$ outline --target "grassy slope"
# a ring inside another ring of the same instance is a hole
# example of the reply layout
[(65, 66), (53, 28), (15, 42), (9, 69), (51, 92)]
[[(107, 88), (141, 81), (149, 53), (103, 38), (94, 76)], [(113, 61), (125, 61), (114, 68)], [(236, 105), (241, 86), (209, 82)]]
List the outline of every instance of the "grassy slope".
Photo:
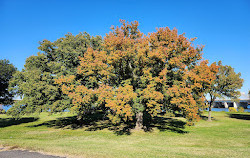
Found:
[[(249, 157), (250, 149), (250, 121), (241, 119), (231, 118), (228, 117), (227, 113), (221, 112), (214, 112), (213, 116), (217, 119), (212, 122), (200, 121), (194, 126), (183, 129), (188, 133), (181, 134), (166, 130), (162, 132), (155, 128), (152, 132), (134, 132), (130, 135), (117, 135), (113, 132), (106, 129), (94, 131), (86, 131), (83, 129), (78, 129), (74, 130), (70, 129), (49, 127), (45, 125), (35, 127), (33, 126), (63, 116), (57, 115), (48, 116), (47, 114), (42, 113), (37, 121), (26, 119), (23, 123), (15, 125), (3, 125), (3, 119), (8, 117), (4, 115), (0, 115), (0, 138), (0, 145), (5, 145), (16, 146), (28, 149), (63, 155), (69, 155), (85, 157), (238, 157)], [(65, 116), (70, 114), (64, 114)]]

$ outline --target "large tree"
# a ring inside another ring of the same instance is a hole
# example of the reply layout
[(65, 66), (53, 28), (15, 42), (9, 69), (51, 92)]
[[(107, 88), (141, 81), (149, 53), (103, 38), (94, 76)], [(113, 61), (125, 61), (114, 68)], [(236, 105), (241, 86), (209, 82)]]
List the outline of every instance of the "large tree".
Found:
[(164, 110), (171, 112), (177, 111), (182, 113), (187, 119), (189, 124), (199, 118), (198, 112), (200, 108), (204, 106), (204, 92), (214, 78), (214, 73), (217, 69), (215, 65), (207, 66), (208, 62), (202, 60), (202, 56), (201, 52), (203, 47), (194, 47), (192, 43), (194, 39), (187, 39), (184, 34), (178, 35), (176, 28), (172, 30), (168, 28), (159, 28), (156, 32), (145, 35), (138, 30), (138, 22), (127, 23), (121, 20), (122, 26), (120, 27), (112, 28), (112, 31), (104, 37), (103, 50), (95, 50), (89, 47), (83, 57), (80, 57), (80, 64), (77, 69), (77, 74), (71, 75), (65, 75), (56, 80), (57, 84), (61, 85), (62, 91), (72, 99), (72, 106), (69, 110), (77, 112), (79, 118), (93, 110), (100, 108), (105, 109), (108, 113), (109, 118), (114, 122), (127, 121), (136, 118), (136, 129), (141, 129), (143, 125), (143, 115), (147, 113), (153, 117)]
[(13, 75), (16, 71), (17, 70), (13, 64), (10, 64), (9, 60), (3, 59), (4, 60), (0, 60), (0, 106), (1, 104), (5, 105), (9, 105), (13, 103), (13, 97), (14, 97), (12, 92), (8, 91), (9, 82)]
[(212, 87), (208, 89), (208, 93), (210, 98), (209, 109), (208, 121), (211, 121), (211, 114), (212, 106), (216, 98), (220, 98), (225, 97), (235, 100), (240, 96), (240, 91), (237, 90), (242, 87), (243, 83), (243, 79), (239, 78), (241, 77), (241, 73), (236, 73), (232, 67), (227, 65), (224, 66), (220, 60), (218, 63), (218, 71), (216, 75), (216, 79), (212, 82), (211, 86)]
[(75, 36), (71, 34), (67, 34), (66, 36), (59, 39), (53, 42), (47, 40), (43, 40), (40, 44), (39, 49), (43, 52), (39, 52), (37, 55), (27, 58), (24, 68), (21, 72), (16, 73), (11, 81), (11, 90), (14, 91), (23, 98), (21, 101), (16, 102), (14, 106), (9, 110), (9, 113), (17, 117), (20, 114), (38, 112), (44, 111), (57, 112), (62, 112), (70, 106), (70, 100), (67, 95), (64, 95), (58, 85), (54, 83), (54, 79), (61, 75), (72, 74), (76, 74), (76, 68), (79, 64), (79, 56), (83, 56), (87, 49), (90, 47), (95, 50), (101, 50), (102, 39), (100, 36), (92, 37), (86, 33), (80, 33)]

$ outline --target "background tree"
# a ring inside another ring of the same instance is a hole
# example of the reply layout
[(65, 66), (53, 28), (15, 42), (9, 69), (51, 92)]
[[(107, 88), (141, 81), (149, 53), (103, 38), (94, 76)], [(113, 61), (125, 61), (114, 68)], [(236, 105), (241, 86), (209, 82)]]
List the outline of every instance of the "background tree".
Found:
[(65, 35), (65, 37), (63, 37), (53, 42), (51, 42), (47, 40), (43, 40), (38, 48), (43, 52), (48, 60), (48, 63), (47, 63), (50, 68), (51, 73), (55, 75), (59, 75), (74, 74), (76, 73), (76, 68), (79, 64), (79, 55), (81, 58), (89, 47), (90, 47), (95, 50), (101, 50), (102, 37), (101, 36), (91, 37), (88, 33), (84, 32), (85, 33), (79, 33), (79, 34), (75, 36), (70, 33)]
[(3, 59), (4, 60), (0, 60), (0, 104), (7, 105), (9, 105), (13, 103), (13, 97), (14, 97), (12, 92), (8, 91), (9, 81), (12, 77), (13, 75), (16, 71), (17, 70), (14, 65), (9, 63), (9, 60)]
[(189, 123), (199, 119), (198, 112), (200, 107), (204, 105), (204, 93), (207, 86), (209, 86), (215, 77), (209, 73), (217, 70), (213, 63), (212, 67), (207, 66), (207, 61), (202, 61), (202, 54), (201, 56), (202, 47), (194, 47), (192, 43), (194, 39), (187, 39), (183, 34), (179, 36), (176, 29), (163, 28), (157, 29), (157, 31), (146, 36), (138, 30), (138, 22), (127, 23), (122, 20), (122, 26), (114, 28), (104, 39), (103, 50), (100, 51), (89, 48), (82, 58), (80, 56), (80, 65), (78, 66), (76, 75), (68, 75), (59, 77), (55, 82), (62, 86), (62, 91), (72, 99), (72, 105), (71, 110), (77, 112), (79, 118), (90, 110), (102, 107), (105, 107), (109, 114), (109, 118), (115, 123), (122, 121), (125, 122), (134, 118), (136, 119), (136, 129), (141, 129), (143, 125), (143, 118), (144, 114), (148, 114), (153, 117), (165, 110), (172, 112), (177, 111), (182, 113), (187, 119)]
[(218, 64), (219, 67), (218, 72), (216, 75), (216, 79), (212, 82), (212, 85), (210, 89), (208, 89), (208, 93), (210, 98), (209, 108), (209, 112), (208, 121), (211, 121), (211, 112), (212, 106), (216, 98), (226, 97), (230, 98), (234, 100), (238, 98), (240, 95), (240, 91), (237, 90), (242, 87), (243, 81), (244, 80), (240, 78), (241, 74), (242, 73), (236, 73), (232, 67), (227, 65), (223, 66), (221, 61), (219, 61)]
[(26, 62), (24, 68), (21, 72), (16, 73), (11, 81), (11, 90), (17, 92), (15, 93), (23, 97), (23, 100), (17, 102), (9, 111), (10, 114), (17, 116), (21, 114), (45, 111), (56, 112), (62, 112), (70, 106), (71, 102), (67, 95), (64, 95), (58, 85), (54, 83), (54, 79), (61, 75), (72, 74), (76, 74), (76, 68), (79, 64), (78, 56), (83, 56), (87, 49), (90, 47), (95, 50), (100, 50), (101, 48), (102, 39), (100, 36), (92, 37), (86, 33), (81, 33), (75, 36), (71, 34), (68, 34), (64, 37), (52, 42), (45, 40), (41, 42), (39, 48), (42, 52), (39, 52), (36, 56), (32, 56), (26, 59)]

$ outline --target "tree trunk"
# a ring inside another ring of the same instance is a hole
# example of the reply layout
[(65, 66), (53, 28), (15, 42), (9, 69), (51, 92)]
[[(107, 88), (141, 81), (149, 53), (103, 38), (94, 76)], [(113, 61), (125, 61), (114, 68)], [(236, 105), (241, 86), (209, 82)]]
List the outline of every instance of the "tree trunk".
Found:
[(135, 130), (141, 130), (143, 126), (143, 113), (142, 112), (138, 112), (136, 115), (136, 123)]
[(208, 121), (212, 121), (211, 116), (212, 104), (213, 106), (214, 100), (217, 98), (213, 97), (213, 96), (210, 92), (209, 95), (210, 93), (210, 101), (209, 108)]
[(212, 121), (211, 118), (211, 114), (212, 106), (211, 101), (209, 107), (209, 108), (208, 121)]

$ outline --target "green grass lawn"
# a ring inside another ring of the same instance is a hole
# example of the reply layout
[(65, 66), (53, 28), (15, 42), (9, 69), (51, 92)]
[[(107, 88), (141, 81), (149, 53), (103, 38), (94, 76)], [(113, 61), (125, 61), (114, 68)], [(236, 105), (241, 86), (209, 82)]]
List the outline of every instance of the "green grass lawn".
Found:
[[(74, 125), (67, 125), (67, 121), (72, 117), (67, 112), (62, 115), (49, 115), (45, 113), (38, 115), (27, 116), (17, 121), (13, 120), (5, 115), (0, 115), (0, 146), (13, 146), (36, 151), (40, 151), (60, 155), (65, 155), (73, 157), (160, 157), (214, 157), (235, 157), (237, 158), (250, 157), (250, 114), (246, 113), (238, 113), (232, 114), (224, 112), (213, 112), (214, 121), (210, 122), (203, 120), (190, 127), (181, 125), (177, 121), (167, 124), (165, 128), (160, 128), (154, 127), (150, 132), (136, 131), (129, 133), (117, 133), (108, 127), (102, 126), (103, 121), (98, 124), (86, 126), (82, 128), (74, 128)], [(69, 117), (66, 119), (57, 119), (61, 117)]]

